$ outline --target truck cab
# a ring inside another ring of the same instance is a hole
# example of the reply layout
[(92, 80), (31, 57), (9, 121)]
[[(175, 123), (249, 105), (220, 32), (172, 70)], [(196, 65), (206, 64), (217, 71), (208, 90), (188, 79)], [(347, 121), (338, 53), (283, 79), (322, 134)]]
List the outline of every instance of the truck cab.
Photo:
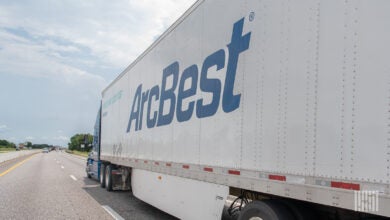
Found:
[(101, 109), (100, 107), (97, 115), (95, 124), (94, 129), (93, 141), (92, 146), (92, 150), (88, 155), (87, 163), (86, 166), (86, 170), (88, 178), (92, 178), (98, 180), (99, 180), (100, 172), (100, 163), (101, 165), (100, 156), (100, 124), (101, 120), (100, 119), (101, 113)]

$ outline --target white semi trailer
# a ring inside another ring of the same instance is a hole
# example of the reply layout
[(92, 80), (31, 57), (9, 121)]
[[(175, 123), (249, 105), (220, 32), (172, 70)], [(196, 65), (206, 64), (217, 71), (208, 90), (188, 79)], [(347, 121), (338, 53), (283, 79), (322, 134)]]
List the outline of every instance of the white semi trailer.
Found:
[(103, 91), (101, 111), (98, 116), (94, 152), (89, 159), (87, 169), (89, 176), (100, 177), (101, 185), (109, 190), (131, 188), (135, 196), (156, 207), (182, 219), (221, 219), (225, 202), (229, 207), (224, 213), (242, 219), (355, 219), (390, 217), (390, 0), (199, 0)]

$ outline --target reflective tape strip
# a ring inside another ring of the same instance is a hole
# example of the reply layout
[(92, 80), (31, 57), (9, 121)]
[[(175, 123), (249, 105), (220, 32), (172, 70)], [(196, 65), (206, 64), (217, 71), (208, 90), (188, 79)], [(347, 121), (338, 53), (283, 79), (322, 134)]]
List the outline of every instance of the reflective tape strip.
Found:
[(240, 171), (236, 170), (228, 170), (228, 174), (236, 175), (240, 175)]
[(213, 172), (213, 168), (209, 167), (204, 167), (203, 170), (207, 172)]
[(360, 184), (350, 183), (341, 182), (331, 181), (331, 187), (344, 189), (355, 190), (360, 190)]
[(271, 175), (271, 173), (268, 177), (268, 179), (273, 180), (282, 181), (286, 181), (286, 176), (278, 175)]

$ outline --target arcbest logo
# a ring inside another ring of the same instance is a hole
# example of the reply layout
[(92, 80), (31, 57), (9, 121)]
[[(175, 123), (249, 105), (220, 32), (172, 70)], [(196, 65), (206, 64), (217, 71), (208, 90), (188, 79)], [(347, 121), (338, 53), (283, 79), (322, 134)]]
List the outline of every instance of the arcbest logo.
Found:
[[(153, 128), (170, 124), (175, 116), (178, 122), (184, 122), (190, 120), (193, 115), (194, 111), (197, 118), (212, 117), (218, 111), (221, 96), (222, 94), (222, 109), (225, 113), (229, 113), (239, 108), (240, 102), (241, 94), (233, 94), (238, 60), (240, 54), (248, 49), (252, 32), (242, 35), (243, 30), (244, 18), (233, 24), (233, 30), (231, 38), (231, 42), (227, 45), (228, 51), (228, 58), (224, 86), (219, 79), (208, 77), (208, 70), (215, 66), (218, 71), (224, 68), (226, 56), (225, 51), (221, 49), (213, 53), (204, 59), (199, 76), (199, 70), (196, 64), (190, 66), (184, 69), (179, 80), (179, 63), (176, 61), (163, 69), (161, 88), (158, 84), (147, 91), (142, 91), (142, 83), (137, 87), (132, 106), (127, 129), (129, 133), (133, 126), (135, 131), (141, 130), (143, 126), (145, 107), (146, 109), (146, 124), (147, 128)], [(187, 106), (183, 106), (183, 100), (197, 94), (198, 78), (199, 82), (200, 91), (212, 94), (212, 101), (208, 104), (204, 104), (203, 98), (188, 103)], [(159, 106), (158, 111), (151, 112), (152, 102), (158, 102)], [(185, 89), (185, 81), (191, 80), (190, 88)], [(169, 104), (169, 112), (164, 114), (164, 105)], [(167, 89), (167, 84), (172, 86)], [(178, 85), (177, 95), (175, 92)], [(168, 79), (172, 81), (169, 84)], [(222, 85), (223, 90), (221, 95)]]

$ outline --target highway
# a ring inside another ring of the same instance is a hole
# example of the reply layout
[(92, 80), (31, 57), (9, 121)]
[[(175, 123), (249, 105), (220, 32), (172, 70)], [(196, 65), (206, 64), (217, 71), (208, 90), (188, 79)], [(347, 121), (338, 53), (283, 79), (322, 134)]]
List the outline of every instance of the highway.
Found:
[(108, 192), (99, 186), (98, 182), (87, 178), (85, 171), (85, 166), (86, 160), (66, 153), (53, 151), (49, 153), (38, 153), (32, 156), (24, 156), (13, 160), (0, 163), (0, 219), (175, 219), (175, 218), (143, 202), (136, 198), (129, 192)]

